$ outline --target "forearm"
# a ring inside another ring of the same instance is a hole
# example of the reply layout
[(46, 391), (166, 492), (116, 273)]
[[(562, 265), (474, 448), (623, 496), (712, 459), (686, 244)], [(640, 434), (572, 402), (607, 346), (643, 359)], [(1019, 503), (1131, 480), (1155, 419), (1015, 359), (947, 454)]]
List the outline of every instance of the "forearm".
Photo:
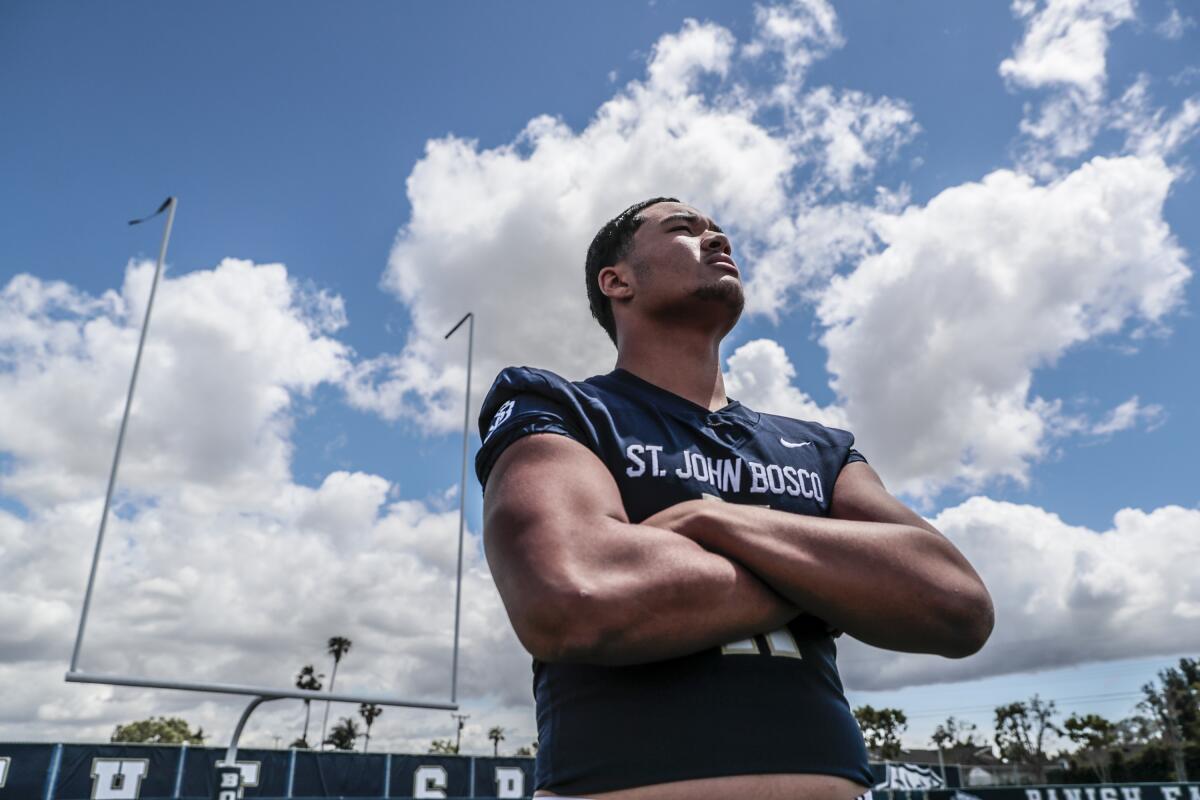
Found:
[(600, 538), (604, 540), (603, 563), (579, 570), (582, 577), (572, 613), (580, 624), (573, 638), (577, 645), (559, 660), (612, 665), (634, 664), (681, 656), (781, 627), (800, 612), (797, 608), (742, 565), (721, 554), (708, 551), (694, 541), (675, 532), (645, 524), (636, 525), (608, 519)]
[(688, 532), (700, 544), (736, 560), (793, 603), (864, 642), (886, 649), (960, 657), (976, 651), (986, 639), (992, 624), (990, 599), (973, 569), (949, 542), (937, 533), (911, 525), (814, 517), (733, 504), (712, 504)]

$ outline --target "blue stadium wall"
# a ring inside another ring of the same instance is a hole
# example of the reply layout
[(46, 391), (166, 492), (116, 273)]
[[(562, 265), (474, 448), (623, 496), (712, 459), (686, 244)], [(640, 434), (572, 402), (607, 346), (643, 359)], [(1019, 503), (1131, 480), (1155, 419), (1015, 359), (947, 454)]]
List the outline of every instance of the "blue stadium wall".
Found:
[[(521, 757), (488, 757), (263, 750), (242, 748), (238, 752), (237, 766), (243, 771), (246, 798), (466, 798), (529, 797), (533, 790), (533, 758)], [(225, 748), (104, 744), (0, 744), (0, 800), (151, 800), (209, 798), (213, 795), (216, 763), (224, 758)]]
[[(533, 793), (533, 758), (323, 752), (240, 749), (237, 763), (246, 783), (246, 798), (527, 798)], [(13, 744), (0, 744), (0, 800), (206, 800), (213, 795), (216, 763), (224, 757), (225, 748), (107, 744)], [(1200, 784), (1126, 784), (1122, 785), (970, 788), (963, 787), (958, 766), (947, 766), (944, 781), (937, 766), (892, 763), (871, 765), (877, 781), (876, 792), (895, 800), (1200, 800)]]

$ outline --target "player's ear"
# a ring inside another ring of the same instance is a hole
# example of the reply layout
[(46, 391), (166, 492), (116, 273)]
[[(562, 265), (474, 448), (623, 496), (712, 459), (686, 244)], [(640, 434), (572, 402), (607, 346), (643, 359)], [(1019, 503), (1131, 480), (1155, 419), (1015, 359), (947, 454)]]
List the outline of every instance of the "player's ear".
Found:
[(600, 290), (605, 295), (612, 301), (627, 301), (633, 297), (634, 289), (631, 281), (632, 271), (624, 262), (619, 262), (615, 265), (602, 268), (599, 272), (597, 278)]

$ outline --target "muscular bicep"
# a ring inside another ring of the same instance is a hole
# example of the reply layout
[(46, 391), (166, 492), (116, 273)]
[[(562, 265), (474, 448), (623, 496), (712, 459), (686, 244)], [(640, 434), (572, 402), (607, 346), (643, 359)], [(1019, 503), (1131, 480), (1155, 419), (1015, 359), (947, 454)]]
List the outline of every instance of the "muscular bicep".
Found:
[(492, 516), (502, 521), (508, 515), (547, 517), (599, 515), (628, 521), (616, 482), (602, 461), (589, 449), (574, 439), (554, 433), (537, 433), (523, 437), (506, 448), (495, 461), (484, 495), (485, 524)]
[(905, 524), (923, 528), (934, 533), (940, 533), (927, 521), (891, 494), (871, 466), (863, 460), (847, 464), (841, 471), (836, 481), (830, 508), (830, 516), (838, 519)]
[(517, 635), (529, 651), (537, 656), (548, 640), (560, 641), (565, 635), (562, 610), (588, 586), (591, 568), (606, 558), (603, 528), (613, 522), (628, 523), (617, 485), (601, 460), (582, 444), (559, 434), (545, 433), (525, 436), (508, 446), (496, 461), (485, 489), (483, 518), (485, 551), (489, 566)]

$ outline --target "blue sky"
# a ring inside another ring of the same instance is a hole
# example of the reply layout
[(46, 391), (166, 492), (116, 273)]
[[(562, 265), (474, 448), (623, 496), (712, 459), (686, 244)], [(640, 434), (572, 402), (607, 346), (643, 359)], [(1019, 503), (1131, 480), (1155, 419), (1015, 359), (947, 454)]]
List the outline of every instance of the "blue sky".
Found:
[[(1196, 230), (1200, 27), (1186, 4), (1110, 1), (1079, 4), (801, 3), (773, 7), (659, 0), (603, 4), (221, 4), (214, 6), (7, 3), (0, 11), (0, 176), (0, 285), (7, 284), (0, 342), (9, 424), (0, 428), (0, 509), (7, 509), (0, 548), (25, 597), (4, 674), (29, 675), (65, 663), (128, 364), (140, 275), (131, 265), (157, 254), (159, 227), (127, 228), (171, 193), (181, 198), (169, 259), (168, 288), (150, 335), (163, 349), (148, 365), (141, 457), (131, 430), (127, 515), (97, 600), (97, 648), (115, 639), (134, 605), (161, 624), (143, 641), (169, 651), (150, 666), (111, 655), (110, 668), (171, 670), (187, 662), (187, 647), (165, 642), (195, 611), (162, 600), (187, 583), (179, 548), (212, 529), (250, 523), (341, 552), (369, 554), (373, 540), (343, 534), (354, 525), (419, 545), (412, 576), (436, 575), (422, 602), (444, 606), (443, 558), (456, 524), (464, 340), (436, 342), (466, 309), (479, 313), (474, 404), (503, 363), (543, 364), (576, 379), (611, 368), (612, 350), (582, 310), (582, 252), (598, 223), (641, 195), (680, 192), (731, 228), (758, 291), (726, 346), (731, 394), (753, 406), (848, 425), (890, 485), (942, 526), (987, 575), (991, 558), (1009, 607), (1022, 610), (1021, 566), (1040, 558), (1060, 575), (1054, 614), (1029, 607), (972, 667), (849, 649), (842, 659), (854, 701), (894, 704), (914, 713), (910, 739), (921, 745), (944, 708), (974, 709), (1040, 693), (1064, 698), (1131, 692), (1171, 658), (1200, 646), (1174, 628), (1200, 617), (1200, 595), (1180, 563), (1200, 545), (1200, 502), (1189, 460), (1200, 426), (1194, 370)], [(321, 630), (348, 624), (379, 662), (346, 672), (353, 685), (432, 691), (443, 682), (448, 644), (430, 630), (381, 621), (392, 588), (354, 586), (359, 616), (343, 622), (337, 592), (313, 589), (315, 611), (272, 645), (290, 661), (320, 658)], [(49, 680), (0, 722), (7, 738), (87, 738), (156, 703), (173, 702), (218, 730), (232, 712), (162, 695), (93, 694)], [(467, 692), (484, 717), (532, 732), (521, 654), (508, 632), (472, 639)], [(934, 354), (877, 332), (908, 330), (904, 309), (944, 324), (955, 340)], [(478, 620), (504, 620), (477, 551), (470, 558)], [(206, 677), (235, 674), (256, 658), (252, 625)], [(383, 734), (400, 747), (443, 734), (433, 718)], [(1111, 697), (1070, 703), (1118, 717), (1132, 703)], [(809, 33), (772, 39), (768, 8)], [(468, 483), (468, 528), (479, 532), (479, 488)], [(203, 381), (262, 379), (239, 395)], [(386, 659), (397, 646), (422, 654), (402, 669)], [(970, 411), (972, 424), (952, 435), (940, 421)], [(882, 347), (899, 373), (880, 376), (872, 361)], [(674, 125), (679, 149), (646, 147)], [(166, 528), (183, 538), (153, 548), (145, 537)], [(987, 291), (1015, 280), (1009, 307)], [(1125, 553), (1160, 548), (1160, 559), (1134, 563)], [(912, 398), (887, 395), (912, 375)], [(246, 433), (222, 451), (220, 430)], [(45, 577), (47, 558), (73, 561)], [(924, 307), (935, 287), (951, 300)], [(254, 263), (222, 272), (224, 258)], [(259, 361), (238, 361), (260, 341)], [(967, 711), (987, 730), (989, 712)]]

